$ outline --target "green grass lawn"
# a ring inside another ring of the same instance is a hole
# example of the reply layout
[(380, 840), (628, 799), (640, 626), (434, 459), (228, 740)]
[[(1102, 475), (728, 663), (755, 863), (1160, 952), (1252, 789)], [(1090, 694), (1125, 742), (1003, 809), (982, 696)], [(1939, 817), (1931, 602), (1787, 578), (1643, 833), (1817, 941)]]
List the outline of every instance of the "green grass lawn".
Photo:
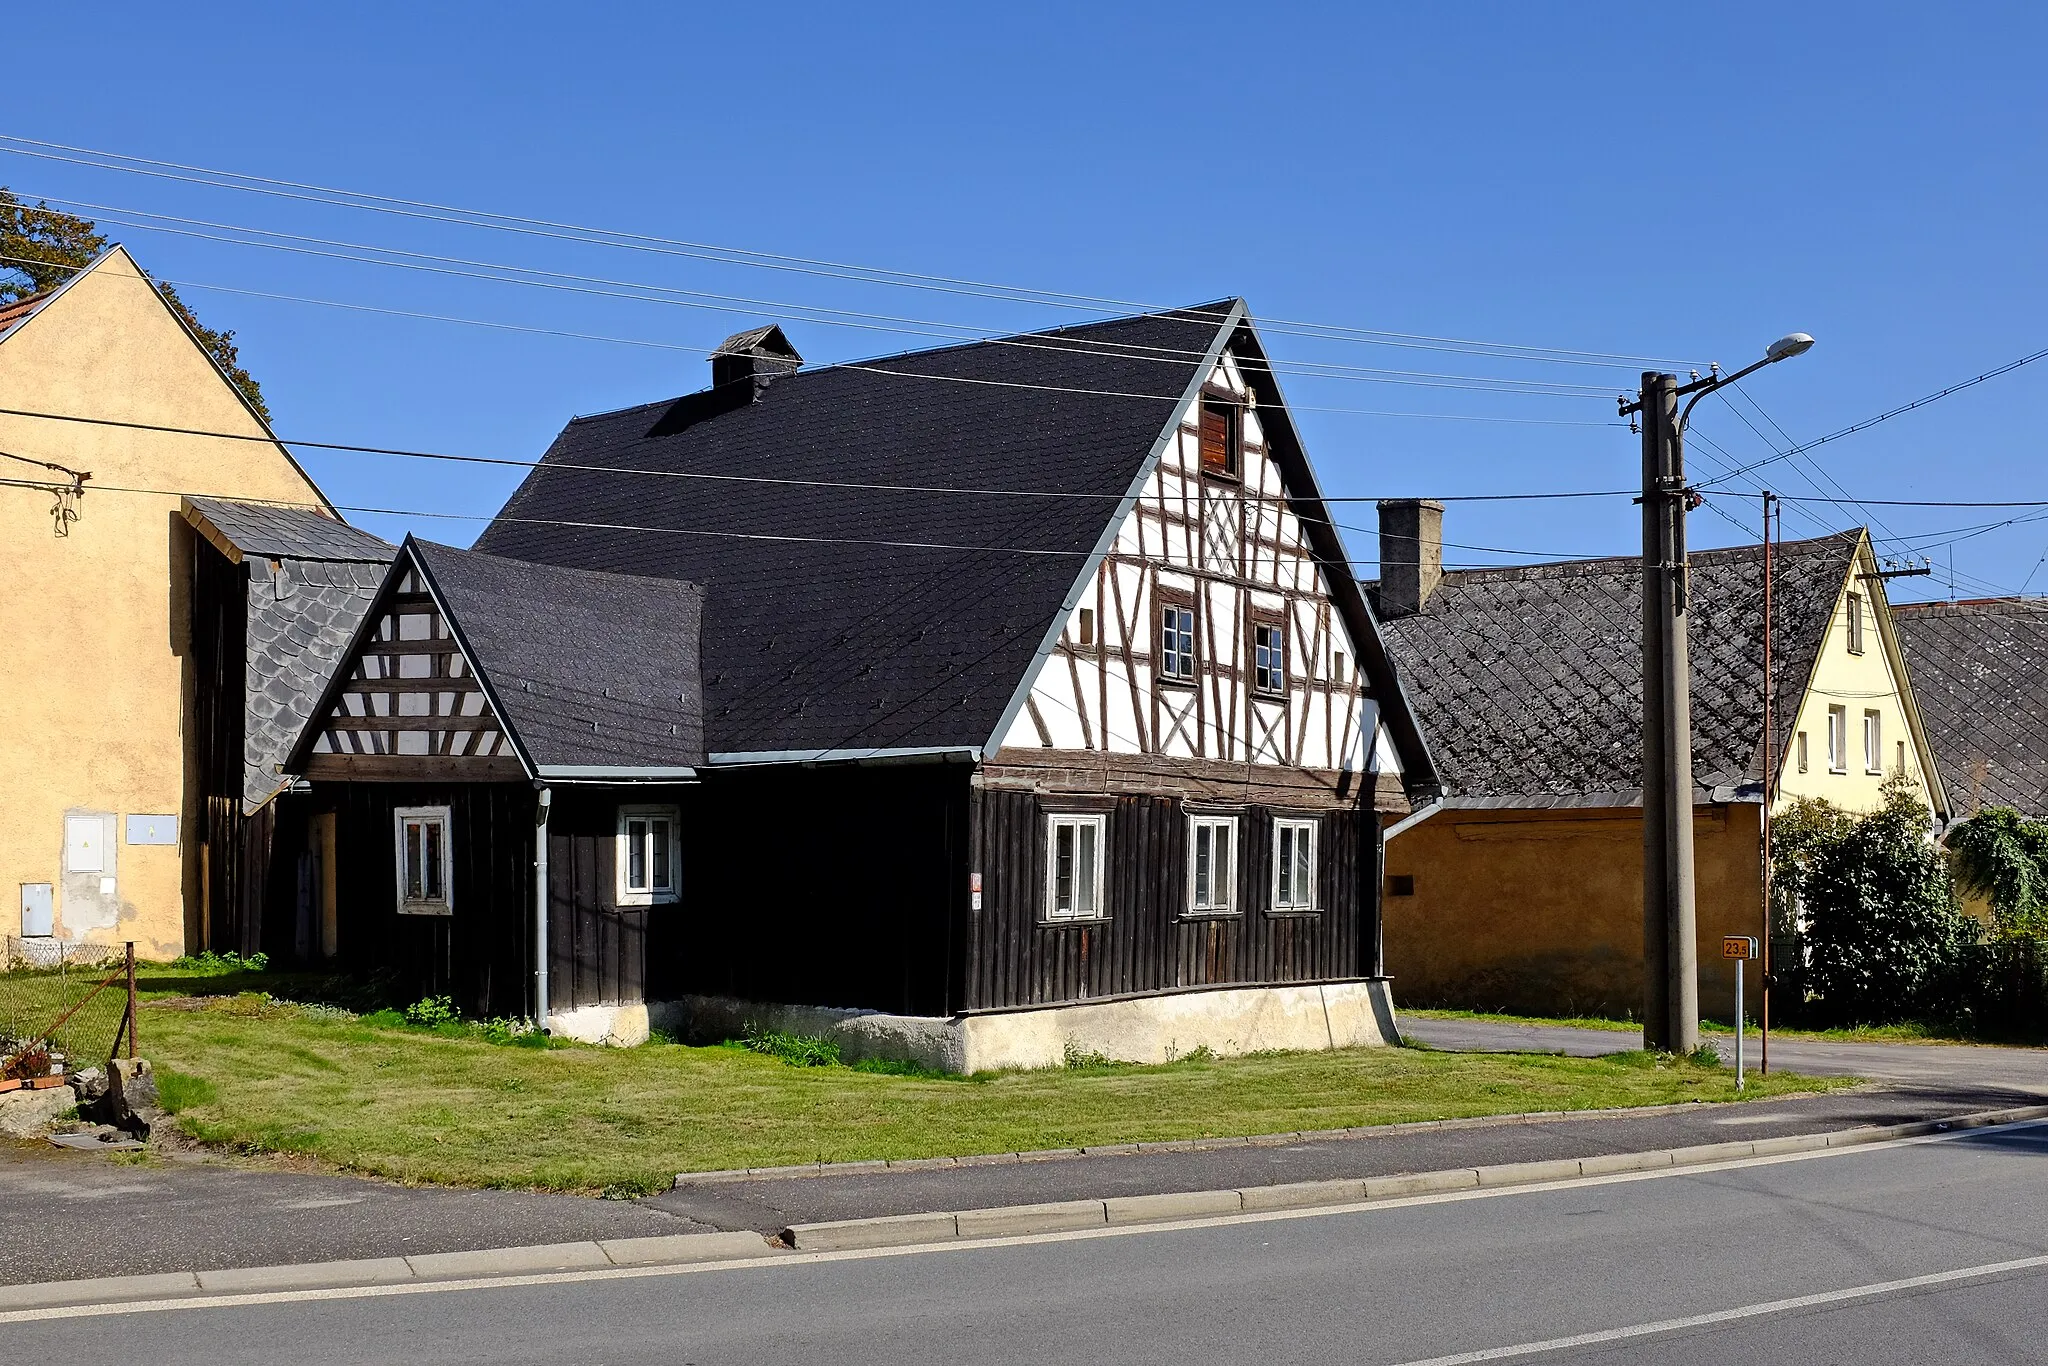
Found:
[[(937, 1156), (1303, 1130), (1486, 1114), (1736, 1099), (1731, 1071), (1636, 1053), (1589, 1060), (1530, 1054), (1467, 1055), (1398, 1048), (1189, 1060), (1163, 1066), (1100, 1066), (960, 1078), (876, 1074), (842, 1066), (799, 1067), (739, 1048), (652, 1044), (631, 1050), (493, 1043), (472, 1025), (422, 1030), (255, 994), (169, 997), (157, 989), (141, 1014), (144, 1052), (155, 1061), (165, 1099), (189, 1136), (239, 1152), (301, 1154), (338, 1167), (418, 1182), (637, 1193), (664, 1188), (676, 1172), (817, 1161)], [(1849, 1084), (1778, 1074), (1751, 1079), (1745, 1100)]]
[[(1814, 1030), (1774, 1026), (1770, 1032), (1776, 1038), (1837, 1042), (1985, 1044), (1987, 1040), (1961, 1036), (1934, 1025), (1916, 1022)], [(1639, 1031), (1640, 1021), (1595, 1017), (1545, 1017), (1446, 1009), (1402, 1009), (1402, 1016), (1424, 1019), (1466, 1020), (1624, 1032)], [(1731, 1022), (1704, 1020), (1700, 1023), (1703, 1032), (1732, 1035), (1733, 1027)], [(1757, 1026), (1753, 1020), (1746, 1031), (1754, 1035)]]

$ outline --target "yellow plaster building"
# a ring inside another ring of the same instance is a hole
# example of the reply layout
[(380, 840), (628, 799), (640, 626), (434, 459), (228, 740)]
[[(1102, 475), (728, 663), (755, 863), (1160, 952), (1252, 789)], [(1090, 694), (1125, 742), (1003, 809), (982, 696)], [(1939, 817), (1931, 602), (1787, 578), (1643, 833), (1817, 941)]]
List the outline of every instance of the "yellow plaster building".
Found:
[[(1386, 636), (1444, 779), (1443, 806), (1388, 843), (1385, 958), (1401, 1002), (1558, 1015), (1638, 1016), (1642, 1008), (1642, 907), (1640, 561), (1619, 559), (1447, 572), (1440, 569), (1441, 510), (1426, 508), (1422, 571), (1395, 563), (1377, 592)], [(1810, 795), (1855, 811), (1875, 808), (1887, 774), (1903, 769), (1938, 816), (1948, 805), (1909, 686), (1868, 537), (1860, 530), (1774, 547), (1772, 631), (1779, 804)], [(1699, 552), (1690, 558), (1697, 929), (1702, 1011), (1720, 1019), (1732, 1014), (1733, 976), (1718, 947), (1723, 935), (1762, 935), (1763, 561), (1761, 546)], [(1383, 560), (1417, 542), (1382, 539)]]
[(0, 507), (0, 888), (19, 895), (21, 922), (0, 911), (0, 932), (103, 942), (135, 941), (139, 955), (172, 958), (195, 943), (200, 870), (189, 852), (198, 819), (189, 713), (195, 682), (189, 615), (195, 531), (179, 510), (183, 492), (275, 501), (331, 511), (318, 490), (121, 247), (115, 246), (57, 290), (0, 308)]

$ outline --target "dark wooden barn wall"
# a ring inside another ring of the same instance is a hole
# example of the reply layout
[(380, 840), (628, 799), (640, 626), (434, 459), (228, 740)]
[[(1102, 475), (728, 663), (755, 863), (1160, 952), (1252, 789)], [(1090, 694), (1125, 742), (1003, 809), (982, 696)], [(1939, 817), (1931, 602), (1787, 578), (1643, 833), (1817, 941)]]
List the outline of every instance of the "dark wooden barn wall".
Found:
[(649, 931), (650, 995), (697, 993), (928, 1015), (949, 1014), (960, 1008), (966, 883), (966, 765), (918, 765), (734, 770), (705, 773), (695, 814), (685, 811), (682, 903), (652, 917)]
[(636, 1002), (648, 999), (649, 927), (658, 919), (674, 924), (679, 905), (623, 906), (616, 905), (616, 857), (617, 811), (620, 804), (675, 803), (687, 814), (696, 794), (689, 790), (594, 791), (565, 788), (555, 790), (549, 824), (549, 994), (551, 1010), (566, 1010), (585, 1005)]
[[(1319, 814), (1317, 914), (1268, 914), (1273, 810), (1257, 806), (1240, 809), (1242, 846), (1238, 868), (1238, 915), (1200, 918), (1185, 915), (1186, 819), (1177, 798), (1126, 795), (1096, 803), (993, 788), (975, 793), (975, 862), (983, 878), (983, 910), (969, 915), (966, 1009), (995, 1009), (1208, 986), (1330, 980), (1372, 973), (1377, 846), (1368, 816), (1346, 809)], [(1041, 920), (1045, 864), (1045, 812), (1093, 808), (1108, 811), (1104, 898), (1110, 916), (1105, 924), (1062, 925)]]
[(197, 534), (191, 535), (191, 711), (186, 721), (187, 752), (196, 769), (197, 809), (186, 814), (200, 861), (198, 924), (188, 926), (203, 949), (249, 953), (262, 948), (262, 902), (268, 852), (267, 828), (246, 832), (242, 809), (248, 571)]
[[(318, 785), (306, 809), (336, 812), (338, 949), (342, 964), (354, 972), (391, 974), (393, 991), (407, 999), (446, 993), (470, 1014), (520, 1016), (532, 1013), (531, 957), (535, 795), (525, 784), (434, 785), (354, 783)], [(396, 910), (396, 848), (393, 813), (400, 806), (448, 806), (450, 814), (452, 916), (399, 915)]]

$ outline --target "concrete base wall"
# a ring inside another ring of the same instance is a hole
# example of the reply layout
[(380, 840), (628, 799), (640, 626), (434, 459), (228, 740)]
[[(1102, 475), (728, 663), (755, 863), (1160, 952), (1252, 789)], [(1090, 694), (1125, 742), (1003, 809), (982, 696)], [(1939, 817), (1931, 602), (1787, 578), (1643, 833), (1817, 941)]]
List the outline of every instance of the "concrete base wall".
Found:
[(1269, 1050), (1318, 1050), (1399, 1042), (1388, 982), (1373, 980), (1320, 985), (1232, 988), (952, 1018), (899, 1016), (870, 1011), (755, 1002), (699, 996), (647, 1006), (651, 1026), (698, 1043), (718, 1042), (757, 1029), (828, 1038), (848, 1060), (875, 1058), (911, 1062), (954, 1073), (1059, 1066), (1073, 1053), (1097, 1054), (1114, 1061), (1164, 1063), (1205, 1047), (1222, 1056)]
[(651, 1036), (650, 1007), (644, 1004), (594, 1005), (549, 1014), (548, 1033), (596, 1045), (631, 1047), (647, 1042)]

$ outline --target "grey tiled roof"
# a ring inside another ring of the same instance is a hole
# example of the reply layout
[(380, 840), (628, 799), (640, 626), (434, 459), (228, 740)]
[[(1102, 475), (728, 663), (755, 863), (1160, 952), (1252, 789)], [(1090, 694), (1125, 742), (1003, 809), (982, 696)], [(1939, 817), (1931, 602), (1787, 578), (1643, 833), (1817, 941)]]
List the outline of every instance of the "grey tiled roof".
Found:
[(2048, 603), (2037, 598), (1894, 605), (1893, 617), (1926, 731), (1958, 816), (1968, 816), (1987, 804), (2010, 806), (2036, 818), (2048, 818), (2048, 681)]
[(502, 708), (502, 717), (536, 766), (700, 766), (705, 762), (698, 643), (704, 593), (691, 583), (530, 563), (408, 539), (408, 545), (448, 612), (455, 632)]
[[(1641, 797), (1641, 562), (1628, 558), (1448, 572), (1419, 614), (1382, 621), (1382, 630), (1438, 762), (1447, 797), (1459, 805), (1575, 806), (1635, 804)], [(1696, 552), (1691, 557), (1689, 627), (1695, 781), (1704, 801), (1714, 788), (1761, 784), (1763, 571), (1760, 546)], [(1777, 715), (1790, 720), (1864, 534), (1858, 530), (1775, 548), (1773, 611)]]
[(188, 519), (212, 540), (230, 542), (241, 555), (280, 559), (389, 562), (394, 549), (389, 543), (312, 509), (235, 501), (208, 497), (189, 497), (185, 499)]
[(383, 581), (393, 549), (386, 546), (386, 558), (372, 561), (250, 559), (246, 636), (246, 706), (244, 741), (244, 803), (251, 811), (269, 799), (287, 780), (277, 772), (316, 704)]
[(188, 521), (224, 554), (248, 567), (245, 637), (244, 806), (252, 811), (268, 800), (288, 781), (276, 771), (298, 736), (380, 586), (396, 547), (312, 510), (188, 496), (183, 510)]

